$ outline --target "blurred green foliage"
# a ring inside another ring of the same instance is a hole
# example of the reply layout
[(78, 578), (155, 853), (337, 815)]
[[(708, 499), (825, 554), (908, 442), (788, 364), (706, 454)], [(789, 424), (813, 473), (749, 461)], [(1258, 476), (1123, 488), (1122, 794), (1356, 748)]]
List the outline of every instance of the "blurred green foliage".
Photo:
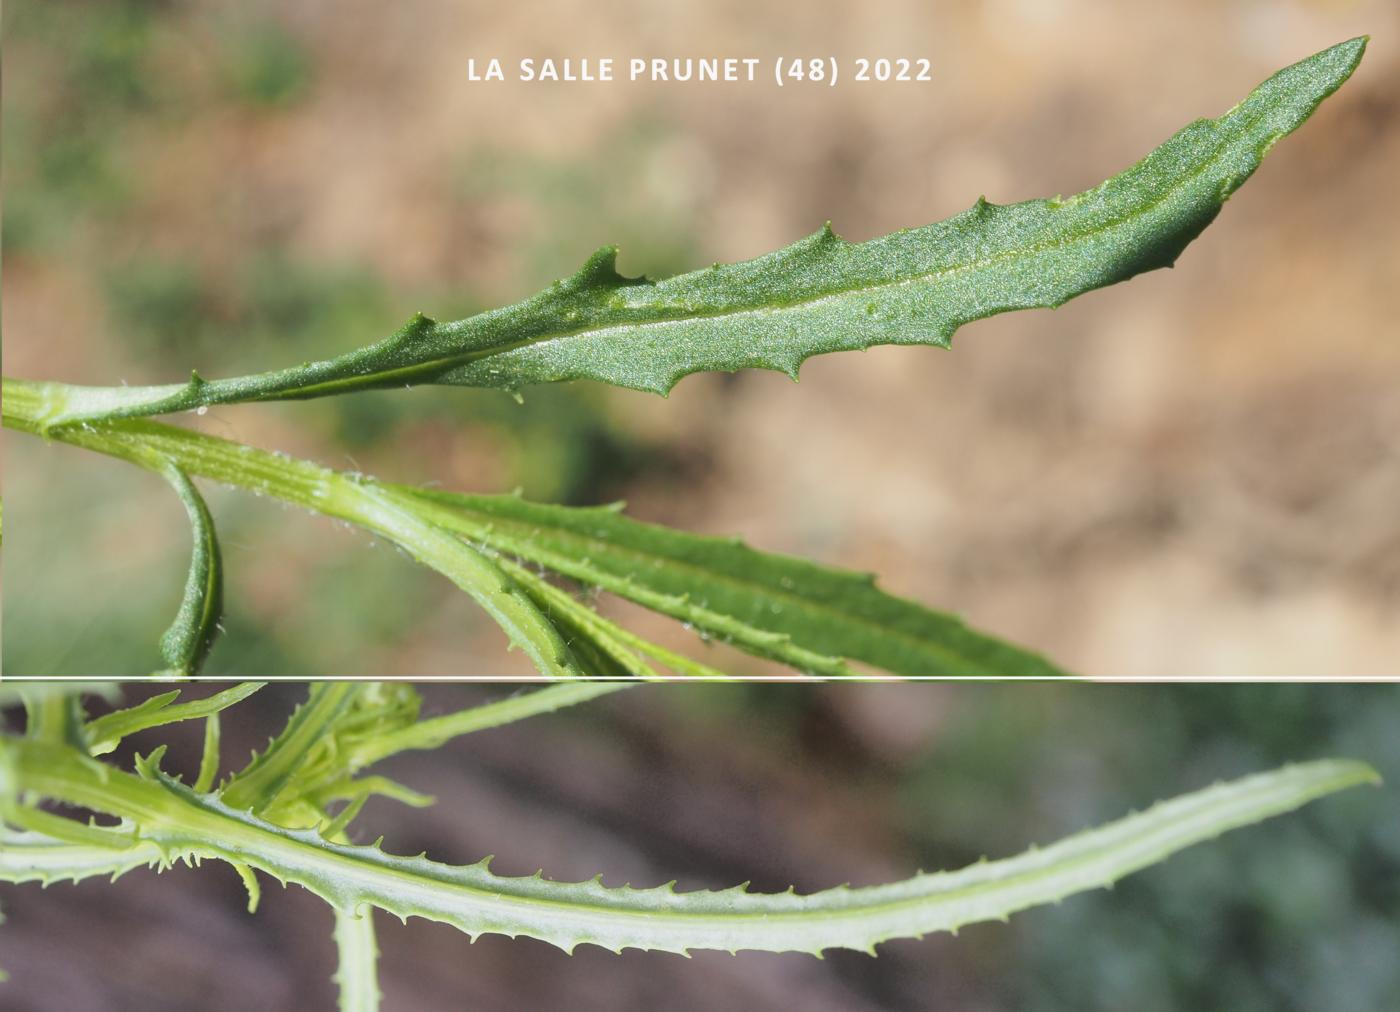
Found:
[[(693, 269), (698, 241), (693, 183), (675, 180), (679, 167), (670, 146), (671, 135), (665, 124), (645, 116), (627, 122), (572, 160), (542, 159), (517, 150), (474, 144), (463, 156), (455, 183), (456, 196), (469, 205), (514, 200), (530, 210), (530, 220), (520, 232), (516, 253), (529, 290), (576, 272), (592, 249), (605, 244), (619, 246), (620, 270), (659, 278)], [(583, 246), (560, 241), (560, 236), (578, 237)]]
[(228, 48), (227, 75), (234, 98), (250, 105), (272, 107), (291, 105), (301, 99), (312, 83), (313, 57), (293, 34), (272, 20), (256, 20), (250, 24), (234, 30)]

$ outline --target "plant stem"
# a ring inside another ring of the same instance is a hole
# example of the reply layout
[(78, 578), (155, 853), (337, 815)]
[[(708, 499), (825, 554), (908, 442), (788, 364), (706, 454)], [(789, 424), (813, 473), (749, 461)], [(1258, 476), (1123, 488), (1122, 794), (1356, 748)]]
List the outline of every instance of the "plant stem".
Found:
[(474, 598), (506, 632), (512, 644), (523, 649), (540, 673), (553, 678), (581, 675), (561, 637), (521, 588), (484, 555), (459, 537), (424, 520), (412, 498), (384, 484), (362, 476), (337, 472), (319, 465), (169, 425), (136, 418), (53, 428), (43, 422), (50, 385), (6, 377), (3, 381), (3, 426), (124, 459), (157, 473), (173, 464), (188, 475), (208, 478), (359, 525), (394, 542), (419, 561), (441, 572)]
[(339, 1005), (341, 1012), (377, 1012), (381, 996), (377, 972), (378, 951), (375, 934), (372, 909), (365, 909), (358, 914), (336, 908), (334, 936), (338, 952), (338, 968), (334, 979), (340, 988)]

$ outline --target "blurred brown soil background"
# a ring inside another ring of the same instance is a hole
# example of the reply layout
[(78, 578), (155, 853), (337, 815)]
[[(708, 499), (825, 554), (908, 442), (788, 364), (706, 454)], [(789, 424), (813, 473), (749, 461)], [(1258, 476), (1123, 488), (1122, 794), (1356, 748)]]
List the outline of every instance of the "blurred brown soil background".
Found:
[[(445, 3), (45, 4), (20, 0), (5, 6), (5, 372), (101, 384), (240, 374), (360, 346), (393, 330), (415, 309), (443, 318), (512, 301), (573, 270), (598, 244), (620, 242), (622, 270), (654, 276), (761, 254), (808, 234), (826, 220), (852, 241), (943, 218), (984, 195), (998, 203), (1079, 191), (1128, 165), (1194, 117), (1220, 114), (1275, 69), (1356, 33), (1375, 37), (1356, 77), (1275, 152), (1177, 265), (1049, 311), (1010, 314), (964, 328), (950, 353), (896, 347), (810, 360), (797, 386), (777, 374), (690, 377), (667, 399), (587, 385), (527, 392), (523, 408), (492, 391), (414, 390), (311, 403), (218, 409), (180, 423), (397, 480), (576, 502), (627, 498), (633, 515), (880, 574), (886, 589), (944, 608), (1090, 675), (1368, 675), (1400, 673), (1400, 242), (1399, 9), (1390, 2), (984, 3), (610, 5)], [(429, 674), (524, 672), (526, 663), (451, 585), (357, 534), (238, 493), (210, 490), (226, 544), (230, 633), (212, 658), (211, 672)], [(188, 544), (180, 508), (164, 488), (123, 466), (7, 434), (6, 671), (131, 674), (155, 665), (154, 643), (178, 599)], [(934, 83), (838, 86), (469, 83), (466, 58), (782, 54), (932, 58)], [(617, 609), (649, 634), (692, 650), (694, 637), (666, 621)], [(752, 673), (755, 663), (712, 651), (709, 658)]]

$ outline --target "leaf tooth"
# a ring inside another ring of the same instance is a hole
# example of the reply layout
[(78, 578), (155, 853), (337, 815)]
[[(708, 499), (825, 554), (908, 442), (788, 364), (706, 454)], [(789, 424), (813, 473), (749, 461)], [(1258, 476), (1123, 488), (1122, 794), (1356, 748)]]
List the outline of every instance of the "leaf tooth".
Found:
[(160, 764), (169, 746), (163, 744), (156, 747), (143, 758), (139, 753), (134, 757), (134, 766), (140, 776), (144, 779), (155, 781), (160, 779), (162, 775)]
[(622, 276), (616, 269), (618, 247), (614, 245), (605, 245), (596, 250), (576, 273), (570, 277), (562, 280), (561, 291), (565, 293), (582, 293), (595, 290), (610, 291), (629, 283), (646, 282), (645, 278), (629, 279)]
[(406, 348), (416, 343), (422, 343), (436, 325), (436, 321), (419, 311), (414, 313), (406, 323), (396, 332), (387, 339), (385, 343), (401, 348)]

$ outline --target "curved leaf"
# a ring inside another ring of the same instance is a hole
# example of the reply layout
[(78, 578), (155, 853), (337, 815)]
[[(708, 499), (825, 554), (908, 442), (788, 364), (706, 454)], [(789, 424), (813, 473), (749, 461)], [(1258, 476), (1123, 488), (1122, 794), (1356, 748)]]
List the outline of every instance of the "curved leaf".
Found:
[[(283, 454), (267, 452), (183, 428), (131, 418), (52, 430), (55, 439), (120, 458), (161, 473), (174, 466), (187, 475), (208, 477), (356, 524), (392, 541), (419, 562), (438, 571), (472, 596), (505, 632), (512, 646), (520, 646), (540, 673), (550, 677), (582, 674), (559, 634), (526, 593), (490, 559), (455, 535), (424, 522), (416, 505), (384, 484), (354, 474), (342, 474)], [(44, 385), (5, 377), (0, 402), (6, 427), (38, 434), (46, 400)]]
[(219, 623), (223, 606), (223, 581), (220, 549), (211, 515), (202, 497), (187, 474), (176, 466), (163, 468), (163, 473), (178, 495), (188, 514), (193, 531), (193, 547), (190, 566), (181, 604), (174, 620), (160, 640), (160, 649), (165, 663), (172, 672), (187, 676), (197, 674), (221, 629)]
[(192, 719), (208, 718), (248, 697), (267, 685), (260, 682), (245, 682), (202, 699), (171, 705), (180, 694), (180, 689), (151, 697), (136, 706), (121, 709), (87, 722), (83, 730), (90, 755), (100, 755), (112, 751), (124, 737), (146, 729)]
[[(356, 523), (396, 541), (420, 561), (444, 573), (470, 592), (546, 675), (583, 674), (555, 623), (566, 625), (582, 646), (611, 650), (620, 645), (610, 623), (589, 619), (578, 607), (546, 590), (502, 555), (526, 559), (688, 623), (705, 635), (811, 673), (850, 675), (846, 657), (902, 674), (1054, 676), (1063, 673), (1047, 660), (968, 628), (958, 618), (883, 593), (868, 574), (849, 573), (788, 557), (758, 552), (736, 541), (692, 535), (630, 520), (611, 508), (558, 508), (504, 496), (473, 496), (434, 492), (331, 471), (313, 464), (174, 426), (142, 419), (120, 419), (54, 430), (53, 438), (148, 466), (151, 458), (175, 462), (181, 469)], [(5, 379), (3, 404), (7, 422), (33, 430), (41, 394), (29, 381)], [(705, 668), (631, 636), (627, 646), (677, 671), (704, 676)], [(601, 671), (612, 671), (615, 655), (593, 657)], [(548, 607), (535, 602), (535, 595), (552, 599)]]
[(958, 618), (888, 594), (878, 588), (873, 574), (844, 571), (792, 557), (756, 551), (738, 539), (701, 536), (630, 519), (614, 507), (579, 508), (532, 503), (515, 496), (475, 496), (396, 486), (435, 507), (432, 521), (467, 537), (659, 611), (744, 650), (822, 675), (852, 675), (846, 659), (861, 661), (895, 674), (919, 676), (979, 675), (1054, 676), (1065, 674), (1044, 658), (971, 629)]
[(530, 384), (587, 379), (664, 394), (683, 376), (705, 370), (773, 369), (794, 377), (810, 355), (890, 344), (949, 345), (953, 332), (965, 323), (1010, 310), (1057, 306), (1082, 293), (1167, 265), (1216, 217), (1225, 199), (1247, 179), (1276, 141), (1299, 126), (1356, 69), (1367, 41), (1357, 37), (1277, 72), (1219, 120), (1196, 120), (1127, 171), (1073, 197), (997, 205), (980, 198), (970, 210), (945, 221), (851, 245), (828, 227), (787, 248), (744, 263), (711, 267), (658, 282), (618, 275), (613, 247), (602, 248), (574, 275), (522, 303), (444, 324), (419, 314), (395, 335), (338, 358), (238, 379), (207, 381), (195, 373), (187, 384), (137, 388), (51, 387), (43, 426), (260, 399), (303, 398), (427, 382), (514, 390)]
[(312, 831), (282, 829), (194, 792), (146, 765), (144, 778), (104, 767), (63, 746), (15, 739), (5, 745), (28, 791), (124, 817), (140, 816), (143, 836), (169, 855), (236, 861), (311, 890), (338, 910), (355, 913), (376, 907), (401, 917), (416, 916), (451, 924), (474, 938), (485, 933), (535, 937), (569, 951), (586, 942), (617, 951), (634, 948), (687, 953), (693, 949), (797, 951), (819, 954), (830, 947), (871, 951), (879, 941), (955, 930), (1106, 885), (1195, 843), (1296, 808), (1316, 798), (1379, 778), (1369, 766), (1349, 760), (1319, 760), (1250, 776), (1186, 794), (1108, 824), (1015, 857), (874, 887), (841, 887), (808, 895), (749, 893), (743, 886), (721, 891), (676, 892), (671, 884), (651, 889), (604, 886), (600, 877), (581, 883), (558, 883), (541, 877), (501, 877), (489, 871), (489, 859), (463, 868), (385, 854), (378, 848), (333, 844)]

